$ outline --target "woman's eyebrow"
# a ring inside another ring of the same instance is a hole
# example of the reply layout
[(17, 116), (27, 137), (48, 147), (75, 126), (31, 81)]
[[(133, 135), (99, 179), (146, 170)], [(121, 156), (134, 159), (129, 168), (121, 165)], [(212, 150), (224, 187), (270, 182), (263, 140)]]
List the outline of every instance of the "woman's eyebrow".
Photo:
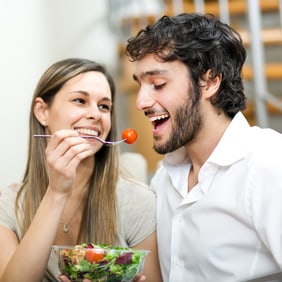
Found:
[(77, 93), (87, 96), (89, 96), (89, 93), (87, 91), (79, 90), (72, 90), (74, 91), (70, 91), (69, 94)]
[[(87, 91), (81, 90), (73, 90), (75, 91), (70, 91), (69, 94), (77, 93), (81, 94), (85, 96), (90, 96), (90, 95)], [(100, 100), (104, 100), (107, 101), (112, 102), (112, 99), (106, 96), (104, 97)]]

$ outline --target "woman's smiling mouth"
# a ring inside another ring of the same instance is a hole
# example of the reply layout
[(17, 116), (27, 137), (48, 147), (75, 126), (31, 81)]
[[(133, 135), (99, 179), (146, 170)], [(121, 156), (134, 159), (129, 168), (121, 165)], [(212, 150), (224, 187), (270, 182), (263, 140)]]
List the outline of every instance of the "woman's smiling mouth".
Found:
[(95, 136), (99, 136), (99, 132), (95, 130), (86, 128), (75, 128), (75, 132), (76, 130), (79, 134), (88, 135)]

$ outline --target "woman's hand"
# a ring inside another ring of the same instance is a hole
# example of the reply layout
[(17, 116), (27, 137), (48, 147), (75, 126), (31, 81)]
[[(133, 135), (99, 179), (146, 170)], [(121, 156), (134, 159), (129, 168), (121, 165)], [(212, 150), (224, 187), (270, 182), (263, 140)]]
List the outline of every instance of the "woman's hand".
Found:
[(146, 280), (146, 277), (143, 275), (137, 275), (134, 280), (134, 282), (142, 282)]
[[(69, 278), (63, 275), (60, 275), (59, 278), (61, 282), (72, 282), (68, 279)], [(83, 279), (83, 282), (91, 282), (91, 280), (87, 279)]]
[(48, 142), (46, 150), (46, 155), (49, 172), (49, 186), (58, 192), (66, 193), (70, 193), (73, 185), (74, 180), (76, 176), (76, 171), (79, 164), (82, 160), (94, 154), (89, 143), (85, 139), (81, 138), (77, 132), (73, 130), (61, 130), (54, 133)]

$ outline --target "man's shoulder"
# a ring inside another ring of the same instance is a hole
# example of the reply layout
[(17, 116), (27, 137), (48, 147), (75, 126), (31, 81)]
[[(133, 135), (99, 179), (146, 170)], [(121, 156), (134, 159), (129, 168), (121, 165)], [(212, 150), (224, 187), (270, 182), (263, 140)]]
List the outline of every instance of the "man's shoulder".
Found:
[(277, 131), (270, 128), (266, 128), (252, 127), (251, 130), (252, 141), (253, 149), (256, 150), (269, 151), (267, 152), (273, 151), (278, 153), (282, 153), (282, 134)]

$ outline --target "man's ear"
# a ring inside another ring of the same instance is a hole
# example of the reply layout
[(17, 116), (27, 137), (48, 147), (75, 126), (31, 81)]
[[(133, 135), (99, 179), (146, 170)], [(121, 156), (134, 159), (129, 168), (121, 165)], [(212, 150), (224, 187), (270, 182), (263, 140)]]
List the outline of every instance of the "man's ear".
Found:
[(48, 124), (48, 107), (46, 103), (45, 103), (41, 97), (37, 97), (35, 100), (34, 104), (33, 109), (34, 114), (39, 122), (40, 122), (42, 126), (47, 126)]
[(211, 70), (209, 70), (203, 75), (202, 79), (204, 83), (204, 84), (202, 88), (202, 95), (207, 98), (211, 98), (213, 95), (217, 93), (221, 83), (222, 79), (222, 75), (219, 75), (215, 77), (212, 76)]

